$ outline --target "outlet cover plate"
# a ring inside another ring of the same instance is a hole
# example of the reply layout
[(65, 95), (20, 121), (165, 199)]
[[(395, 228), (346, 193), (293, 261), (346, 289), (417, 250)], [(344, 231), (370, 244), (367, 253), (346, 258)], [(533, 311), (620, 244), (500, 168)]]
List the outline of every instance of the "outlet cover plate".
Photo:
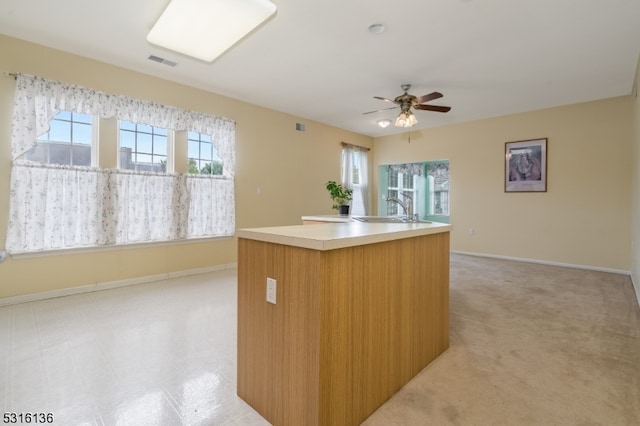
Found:
[(266, 295), (266, 301), (273, 304), (276, 304), (277, 282), (275, 279), (271, 278), (267, 278)]

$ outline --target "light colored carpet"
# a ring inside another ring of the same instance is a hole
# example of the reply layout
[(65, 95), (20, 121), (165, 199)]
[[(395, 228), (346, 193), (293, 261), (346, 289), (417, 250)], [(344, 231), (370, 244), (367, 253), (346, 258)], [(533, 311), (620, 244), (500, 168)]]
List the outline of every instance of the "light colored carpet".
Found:
[(451, 255), (450, 327), (450, 348), (397, 393), (365, 422), (366, 426), (393, 425), (640, 425), (640, 314), (630, 278), (622, 275), (461, 255)]

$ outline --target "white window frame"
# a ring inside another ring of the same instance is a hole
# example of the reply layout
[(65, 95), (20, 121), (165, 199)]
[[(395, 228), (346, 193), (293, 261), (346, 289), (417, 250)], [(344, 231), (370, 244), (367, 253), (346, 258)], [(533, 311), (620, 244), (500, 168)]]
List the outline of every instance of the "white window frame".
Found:
[[(74, 85), (18, 74), (16, 80), (11, 145), (12, 170), (9, 218), (6, 247), (11, 254), (41, 254), (72, 250), (111, 249), (131, 245), (183, 242), (196, 239), (229, 238), (235, 233), (235, 121), (226, 118), (117, 95), (112, 95)], [(37, 136), (46, 132), (50, 122), (61, 110), (69, 110), (92, 116), (92, 162), (96, 167), (79, 167), (25, 162), (20, 158), (29, 150), (37, 145)], [(115, 127), (116, 133), (101, 134), (98, 123), (102, 118), (134, 122), (139, 115), (147, 116), (153, 127), (167, 129), (167, 173), (149, 173), (119, 169), (120, 156), (119, 123)], [(197, 176), (168, 172), (175, 170), (175, 131), (183, 131), (187, 128), (211, 135), (223, 164), (223, 175)], [(101, 169), (98, 153), (112, 148), (117, 162)], [(138, 195), (148, 187), (152, 198), (143, 199)], [(109, 140), (99, 141), (105, 135)]]
[[(169, 129), (161, 128), (167, 131), (167, 147), (166, 162), (165, 173), (175, 173), (175, 130)], [(130, 170), (132, 169), (125, 169), (121, 168), (121, 123), (126, 120), (117, 120), (117, 169)], [(147, 125), (143, 123), (129, 122), (138, 125)], [(150, 127), (159, 129), (161, 127), (149, 125)], [(135, 133), (139, 133), (136, 129)]]
[[(224, 164), (218, 153), (218, 149), (212, 136), (201, 132), (191, 131), (186, 131), (187, 145), (187, 167), (188, 169), (190, 160), (197, 160), (194, 158), (189, 156), (189, 144), (191, 141), (198, 142), (199, 146), (199, 156), (197, 161), (203, 161), (201, 157), (202, 136), (207, 136), (211, 139), (210, 142), (205, 141), (206, 143), (210, 143), (215, 150), (216, 158), (212, 158), (210, 161), (211, 164), (218, 161), (224, 165)], [(220, 176), (215, 174), (206, 174), (201, 172), (202, 168), (198, 167), (198, 173), (192, 173), (187, 170), (188, 173), (200, 175)], [(189, 133), (194, 133), (198, 134), (199, 139), (197, 140), (189, 138)]]
[[(90, 158), (91, 158), (89, 166), (92, 167), (98, 167), (99, 163), (99, 127), (100, 119), (96, 115), (80, 113), (67, 110), (62, 110), (51, 119), (50, 123), (55, 120), (59, 120), (58, 116), (64, 112), (72, 114), (82, 114), (90, 117), (91, 121), (90, 125), (91, 129)], [(25, 161), (34, 162), (42, 164), (57, 164), (59, 163), (43, 162), (32, 160), (26, 160), (27, 152), (21, 157), (21, 161)], [(48, 144), (52, 142), (49, 140), (43, 141), (38, 138), (37, 143)], [(72, 139), (69, 145), (73, 146), (74, 144)], [(70, 121), (72, 126), (74, 121)], [(73, 164), (69, 164), (69, 166), (73, 166)], [(73, 151), (71, 150), (71, 156)], [(50, 130), (51, 125), (49, 125)]]

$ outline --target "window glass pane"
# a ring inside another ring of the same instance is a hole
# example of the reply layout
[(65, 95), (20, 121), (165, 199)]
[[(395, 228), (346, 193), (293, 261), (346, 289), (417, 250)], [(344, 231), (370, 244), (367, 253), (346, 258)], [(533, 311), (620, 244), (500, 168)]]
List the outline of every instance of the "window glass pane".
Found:
[(66, 121), (62, 121), (55, 119), (50, 122), (49, 140), (52, 141), (71, 143), (71, 129), (70, 122)]
[(135, 125), (134, 123), (127, 121), (120, 121), (120, 129), (122, 130), (126, 130), (135, 131), (136, 126)]
[(73, 121), (79, 123), (92, 124), (92, 117), (91, 115), (75, 113), (72, 113)]
[(73, 123), (72, 128), (73, 139), (74, 143), (90, 145), (92, 139), (91, 130), (91, 126), (86, 124), (78, 123)]
[[(425, 220), (431, 220), (448, 223), (450, 212), (449, 199), (449, 160), (436, 160), (426, 162), (389, 165), (380, 166), (379, 181), (382, 200), (379, 205), (379, 214), (404, 214), (411, 204), (411, 213), (417, 213), (419, 218)], [(395, 197), (399, 200), (388, 200), (388, 197)]]
[(403, 175), (403, 188), (408, 189), (413, 189), (414, 187), (414, 175), (413, 175), (405, 174), (407, 175)]
[(188, 133), (188, 155), (189, 173), (210, 174), (221, 175), (223, 170), (221, 161), (217, 154), (215, 147), (211, 141), (211, 136), (190, 131)]
[(397, 187), (398, 185), (398, 172), (399, 171), (391, 169), (389, 173), (389, 187)]
[(137, 134), (136, 148), (138, 152), (148, 153), (151, 154), (152, 152), (152, 147), (153, 143), (151, 134), (141, 133)]
[(167, 154), (167, 137), (165, 136), (155, 136), (154, 139), (153, 148), (153, 152), (154, 154), (165, 155)]
[(169, 131), (166, 129), (162, 129), (143, 124), (138, 124), (127, 122), (120, 122), (120, 167), (126, 169), (132, 169), (142, 171), (166, 172), (169, 138), (168, 140)]
[(49, 123), (50, 130), (37, 138), (38, 146), (25, 154), (25, 158), (30, 161), (53, 164), (91, 166), (92, 150), (92, 116), (84, 114), (77, 114), (66, 111), (60, 111)]
[(133, 153), (131, 148), (124, 148), (124, 147), (120, 149), (120, 168), (123, 169), (127, 169), (131, 170), (136, 168), (135, 167), (133, 159)]
[(191, 131), (187, 133), (189, 147), (188, 148), (189, 173), (194, 173), (220, 175), (222, 174), (222, 162), (214, 145), (211, 141), (211, 135), (207, 135), (200, 133)]
[(152, 126), (147, 125), (143, 124), (137, 124), (136, 128), (138, 133), (152, 133)]
[(61, 120), (65, 120), (70, 121), (72, 118), (72, 112), (68, 111), (61, 111), (56, 115), (55, 119)]
[(205, 160), (211, 160), (213, 159), (213, 155), (212, 144), (210, 143), (201, 143), (201, 158)]
[(190, 140), (188, 142), (188, 158), (193, 158), (197, 159), (199, 156), (199, 148), (200, 144), (196, 141)]
[(151, 164), (152, 160), (152, 156), (148, 154), (137, 153), (136, 156), (136, 164), (137, 162), (139, 166), (141, 164), (139, 163)]
[(120, 134), (120, 144), (121, 148), (128, 148), (133, 149), (135, 146), (135, 133), (133, 133), (126, 131), (121, 131)]

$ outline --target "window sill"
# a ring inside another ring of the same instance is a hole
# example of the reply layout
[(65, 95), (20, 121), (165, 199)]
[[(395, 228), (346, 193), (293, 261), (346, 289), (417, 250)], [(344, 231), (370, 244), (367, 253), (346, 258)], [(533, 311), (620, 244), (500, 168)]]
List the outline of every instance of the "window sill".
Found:
[(234, 236), (223, 236), (219, 237), (211, 237), (193, 238), (181, 240), (166, 241), (148, 242), (112, 245), (106, 246), (91, 246), (75, 248), (56, 249), (35, 251), (12, 252), (10, 255), (13, 259), (23, 259), (54, 256), (76, 254), (96, 253), (99, 252), (134, 249), (147, 248), (152, 248), (166, 246), (180, 245), (218, 241), (231, 239)]

